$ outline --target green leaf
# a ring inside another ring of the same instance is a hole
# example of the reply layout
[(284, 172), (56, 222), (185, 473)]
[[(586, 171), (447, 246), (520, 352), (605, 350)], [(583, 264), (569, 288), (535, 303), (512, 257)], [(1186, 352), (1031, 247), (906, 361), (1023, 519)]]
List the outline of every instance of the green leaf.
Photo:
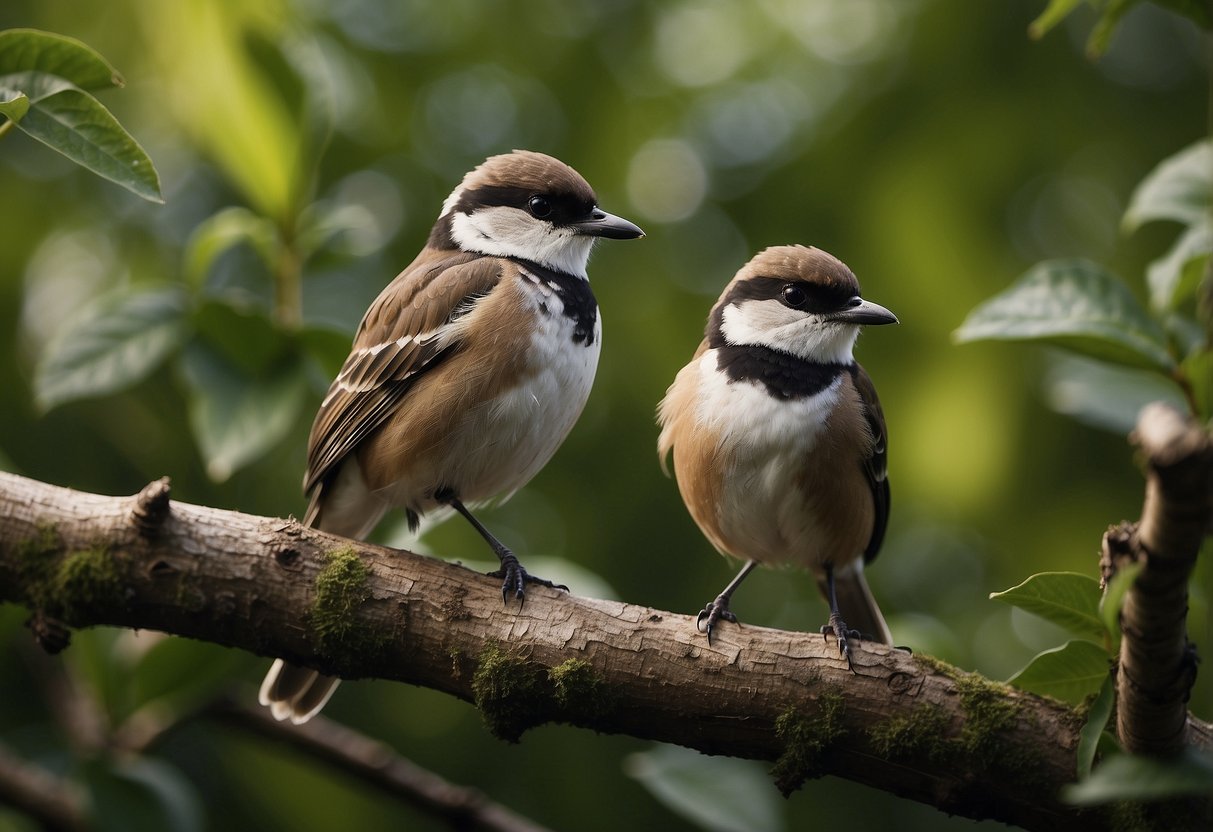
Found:
[(1208, 218), (1213, 199), (1213, 140), (1204, 139), (1162, 161), (1138, 186), (1131, 198), (1123, 220), (1123, 225), (1127, 231), (1133, 231), (1145, 223), (1156, 220), (1175, 220), (1191, 227)]
[(198, 288), (202, 286), (212, 265), (224, 253), (240, 244), (248, 244), (268, 266), (272, 267), (277, 257), (278, 235), (273, 223), (246, 208), (237, 206), (221, 210), (205, 220), (194, 229), (187, 243), (184, 258), (184, 267), (186, 279), (191, 286)]
[(88, 790), (91, 806), (90, 827), (102, 832), (200, 832), (204, 829), (202, 802), (192, 783), (179, 770), (165, 762), (147, 757), (126, 756), (100, 757), (83, 766), (84, 780)]
[(193, 318), (194, 324), (209, 346), (240, 371), (251, 376), (263, 376), (290, 355), (293, 348), (291, 339), (274, 325), (265, 311), (258, 308), (241, 308), (220, 300), (210, 300), (200, 305)]
[(85, 90), (121, 86), (125, 83), (118, 72), (97, 52), (79, 40), (59, 34), (32, 29), (12, 29), (0, 31), (0, 76), (31, 71), (58, 76)]
[(0, 86), (0, 115), (4, 116), (13, 122), (19, 122), (29, 109), (30, 103), (28, 98), (24, 93)]
[(1109, 656), (1102, 647), (1089, 641), (1073, 640), (1061, 647), (1045, 651), (1033, 658), (1029, 664), (1008, 679), (1008, 683), (1032, 692), (1053, 697), (1074, 704), (1081, 703), (1086, 697), (1098, 692), (1109, 674)]
[(1085, 575), (1067, 572), (1046, 572), (1032, 575), (1021, 584), (1007, 590), (990, 594), (990, 598), (1002, 601), (1046, 619), (1079, 636), (1102, 638), (1104, 630), (1099, 614), (1100, 589), (1097, 581)]
[(1080, 779), (1089, 777), (1101, 737), (1110, 718), (1115, 700), (1115, 682), (1111, 673), (1107, 673), (1098, 695), (1092, 704), (1088, 713), (1088, 717), (1080, 732), (1077, 750), (1077, 772)]
[(1175, 308), (1193, 296), (1205, 274), (1213, 247), (1213, 222), (1206, 216), (1188, 228), (1179, 238), (1166, 255), (1150, 263), (1147, 269), (1147, 279), (1152, 307), (1159, 311), (1167, 311)]
[(1007, 290), (975, 308), (954, 335), (958, 342), (981, 340), (1036, 340), (1099, 359), (1125, 365), (1170, 372), (1175, 364), (1167, 349), (1165, 332), (1138, 302), (1125, 284), (1118, 278), (1098, 265), (1084, 260), (1055, 260), (1038, 263)]
[(116, 183), (149, 201), (161, 202), (159, 177), (150, 159), (140, 145), (121, 126), (109, 111), (91, 95), (79, 89), (69, 87), (31, 103), (28, 111), (16, 127), (100, 176)]
[(1125, 595), (1143, 568), (1145, 563), (1132, 563), (1121, 567), (1109, 583), (1099, 605), (1100, 616), (1107, 633), (1113, 637), (1114, 643), (1119, 644), (1120, 636), (1120, 614), (1123, 604)]
[(754, 761), (708, 756), (678, 746), (662, 745), (647, 751), (630, 755), (625, 761), (625, 771), (669, 809), (703, 829), (724, 832), (735, 830), (752, 830), (756, 832), (779, 832), (787, 827), (776, 790), (772, 787), (765, 766)]
[(1147, 403), (1160, 400), (1170, 402), (1182, 410), (1186, 407), (1182, 393), (1173, 381), (1154, 372), (1118, 366), (1067, 354), (1054, 355), (1043, 379), (1045, 398), (1053, 410), (1092, 426), (1126, 436), (1134, 429), (1141, 409)]
[(138, 658), (138, 665), (126, 677), (135, 706), (143, 706), (153, 701), (157, 709), (170, 708), (179, 713), (204, 704), (222, 693), (248, 664), (247, 658), (236, 651), (201, 641), (177, 638), (162, 638)]
[(262, 375), (254, 375), (226, 359), (223, 354), (206, 341), (197, 340), (184, 353), (182, 365), (183, 375), (190, 392), (190, 421), (210, 477), (217, 482), (225, 481), (237, 470), (254, 461), (274, 447), (298, 421), (308, 390), (306, 373), (298, 356), (288, 356)]
[(87, 306), (52, 342), (36, 368), (34, 382), (37, 400), (44, 410), (78, 399), (109, 394), (130, 386), (143, 379), (180, 345), (187, 331), (184, 297), (178, 288), (158, 289), (128, 289), (100, 297)]
[(1071, 805), (1088, 806), (1125, 801), (1151, 801), (1183, 796), (1208, 796), (1213, 790), (1213, 756), (1188, 747), (1175, 759), (1167, 760), (1124, 754), (1112, 756), (1094, 770), (1091, 776), (1082, 782), (1064, 787), (1061, 794), (1063, 800)]

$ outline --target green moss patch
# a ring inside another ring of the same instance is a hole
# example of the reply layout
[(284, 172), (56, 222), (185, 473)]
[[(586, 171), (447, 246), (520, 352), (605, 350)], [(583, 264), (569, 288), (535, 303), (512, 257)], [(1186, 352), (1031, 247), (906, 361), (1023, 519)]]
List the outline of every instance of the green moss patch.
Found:
[(121, 593), (121, 581), (112, 555), (106, 548), (98, 547), (69, 553), (58, 566), (53, 583), (52, 605), (55, 609), (51, 613), (61, 616), (67, 624), (88, 623), (82, 621), (82, 616), (87, 610), (110, 605)]
[(517, 742), (526, 730), (544, 721), (546, 712), (550, 706), (551, 693), (539, 668), (518, 654), (506, 650), (496, 643), (490, 643), (480, 654), (472, 682), (474, 701), (490, 731), (496, 736), (509, 742)]
[(884, 719), (869, 729), (869, 737), (875, 750), (884, 758), (892, 760), (913, 758), (925, 753), (932, 761), (939, 761), (947, 758), (950, 749), (946, 736), (950, 721), (945, 709), (926, 704), (915, 707), (907, 716)]
[(960, 738), (964, 750), (972, 754), (985, 756), (1001, 750), (1003, 745), (1002, 734), (1013, 725), (1018, 710), (1007, 694), (1010, 690), (1004, 685), (992, 682), (976, 674), (967, 674), (956, 678), (956, 687), (966, 719)]
[(327, 553), (328, 564), (317, 574), (314, 585), (315, 593), (308, 619), (312, 638), (319, 652), (331, 660), (361, 664), (381, 651), (389, 638), (386, 634), (375, 632), (357, 619), (358, 610), (371, 598), (369, 586), (371, 572), (352, 547), (346, 546)]
[(552, 692), (557, 705), (562, 709), (585, 715), (593, 719), (603, 716), (613, 708), (615, 700), (610, 690), (603, 680), (588, 661), (581, 659), (569, 659), (548, 671), (548, 678), (552, 686)]
[(54, 579), (58, 564), (58, 555), (62, 547), (55, 525), (45, 524), (39, 526), (36, 534), (32, 537), (16, 544), (15, 549), (18, 575), (24, 588), (24, 595), (31, 606), (40, 609), (45, 609), (50, 603), (54, 590)]
[(793, 706), (785, 710), (775, 722), (776, 735), (784, 741), (784, 750), (772, 770), (776, 785), (786, 797), (808, 780), (820, 777), (828, 772), (828, 756), (832, 747), (849, 732), (843, 721), (846, 708), (845, 699), (840, 692), (832, 690), (822, 694), (817, 703), (816, 714), (805, 714)]

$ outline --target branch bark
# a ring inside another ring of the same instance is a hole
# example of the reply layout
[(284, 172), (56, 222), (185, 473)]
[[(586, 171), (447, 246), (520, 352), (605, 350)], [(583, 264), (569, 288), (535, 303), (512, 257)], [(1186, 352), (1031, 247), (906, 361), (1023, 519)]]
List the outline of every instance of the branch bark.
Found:
[[(726, 628), (709, 647), (688, 616), (630, 604), (587, 599), (535, 586), (522, 609), (502, 604), (498, 582), (454, 564), (327, 535), (290, 520), (257, 517), (167, 501), (167, 483), (154, 483), (134, 498), (101, 497), (0, 473), (0, 597), (76, 627), (107, 625), (161, 630), (289, 660), (348, 678), (377, 677), (430, 687), (478, 704), (491, 731), (514, 742), (530, 727), (552, 721), (684, 745), (704, 752), (774, 761), (777, 786), (790, 792), (806, 779), (832, 773), (967, 817), (996, 819), (1039, 830), (1101, 828), (1106, 820), (1098, 810), (1081, 812), (1058, 801), (1059, 786), (1075, 780), (1075, 749), (1083, 719), (1067, 706), (967, 674), (931, 658), (868, 643), (855, 656), (854, 674), (822, 636), (753, 627)], [(1193, 719), (1188, 741), (1213, 748), (1213, 729)]]
[(1147, 485), (1141, 520), (1135, 529), (1121, 529), (1116, 543), (1104, 547), (1123, 552), (1115, 559), (1140, 562), (1143, 568), (1125, 598), (1121, 616), (1122, 638), (1117, 679), (1117, 733), (1122, 745), (1130, 752), (1160, 756), (1175, 755), (1183, 749), (1190, 726), (1186, 704), (1196, 676), (1196, 653), (1187, 638), (1188, 585), (1200, 549), (1213, 519), (1213, 437), (1200, 426), (1167, 405), (1155, 404), (1143, 409), (1133, 439), (1146, 457)]

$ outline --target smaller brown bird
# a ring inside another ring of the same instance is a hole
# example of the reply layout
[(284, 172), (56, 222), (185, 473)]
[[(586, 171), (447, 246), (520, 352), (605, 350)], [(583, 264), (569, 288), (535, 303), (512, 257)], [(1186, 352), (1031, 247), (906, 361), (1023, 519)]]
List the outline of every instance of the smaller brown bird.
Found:
[(659, 407), (660, 437), (657, 445), (663, 466), (672, 449), (677, 484), (689, 512), (710, 542), (721, 552), (746, 561), (738, 576), (698, 615), (697, 625), (709, 640), (719, 621), (738, 621), (729, 606), (733, 592), (756, 565), (802, 567), (812, 571), (831, 610), (823, 633), (834, 632), (841, 654), (851, 663), (850, 637), (892, 644), (890, 632), (864, 577), (863, 566), (877, 555), (886, 531), (890, 505), (885, 421), (872, 380), (851, 354), (861, 326), (898, 323), (892, 312), (860, 297), (859, 281), (845, 264), (822, 250), (797, 245), (765, 248), (734, 276), (709, 314), (705, 338), (689, 364), (680, 371)]

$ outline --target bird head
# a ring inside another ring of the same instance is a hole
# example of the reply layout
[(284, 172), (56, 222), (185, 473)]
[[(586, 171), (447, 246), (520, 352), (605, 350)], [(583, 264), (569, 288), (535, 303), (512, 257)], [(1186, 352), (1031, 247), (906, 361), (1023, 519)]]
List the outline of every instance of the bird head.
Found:
[(430, 239), (430, 245), (495, 256), (523, 258), (564, 273), (584, 277), (592, 246), (598, 238), (631, 239), (644, 236), (637, 225), (599, 209), (594, 191), (580, 174), (559, 160), (537, 152), (520, 150), (491, 157), (466, 175), (460, 185), (448, 196)]
[(762, 250), (743, 266), (726, 287), (710, 315), (707, 333), (710, 345), (754, 345), (767, 347), (818, 363), (848, 363), (852, 360), (852, 349), (861, 325), (878, 325), (898, 323), (896, 316), (884, 307), (861, 298), (857, 278), (844, 263), (820, 249), (797, 245), (772, 247)]

